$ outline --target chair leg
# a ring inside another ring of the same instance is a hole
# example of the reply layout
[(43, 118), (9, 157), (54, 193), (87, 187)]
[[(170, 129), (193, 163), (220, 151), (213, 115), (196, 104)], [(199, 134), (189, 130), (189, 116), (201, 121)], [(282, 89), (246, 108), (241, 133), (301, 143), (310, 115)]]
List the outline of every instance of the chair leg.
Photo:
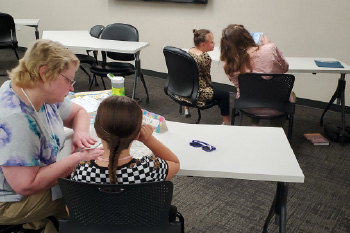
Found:
[(104, 80), (102, 76), (100, 76), (104, 87), (104, 90), (106, 90), (106, 88)]
[(292, 138), (293, 124), (294, 118), (293, 114), (290, 114), (289, 119), (288, 135), (288, 138), (290, 144), (292, 142)]
[(181, 233), (184, 233), (184, 218), (182, 214), (178, 212), (176, 214), (177, 218), (178, 217), (181, 224)]
[(234, 125), (235, 121), (235, 119), (238, 114), (237, 110), (234, 108), (232, 108), (231, 121), (231, 125)]
[(15, 48), (13, 48), (13, 49), (18, 60), (19, 60), (19, 57), (17, 52)]
[[(93, 78), (91, 76), (81, 64), (79, 65), (81, 66), (79, 66), (82, 71), (86, 74), (87, 74), (87, 75), (89, 78), (89, 86), (91, 86), (92, 81), (93, 83)], [(91, 89), (92, 88), (88, 89), (91, 90)]]
[(201, 113), (199, 108), (197, 108), (198, 112), (198, 118), (196, 124), (200, 124), (199, 123), (201, 119)]
[(147, 105), (149, 102), (149, 96), (146, 84), (143, 73), (142, 72), (141, 70), (141, 76), (140, 74), (141, 80), (142, 82), (147, 96), (146, 101)]

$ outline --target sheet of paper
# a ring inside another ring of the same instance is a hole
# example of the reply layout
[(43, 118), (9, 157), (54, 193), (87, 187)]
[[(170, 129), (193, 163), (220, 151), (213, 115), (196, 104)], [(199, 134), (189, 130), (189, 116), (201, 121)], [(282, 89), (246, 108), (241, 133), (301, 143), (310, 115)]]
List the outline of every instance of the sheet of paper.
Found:
[(71, 100), (73, 102), (81, 106), (89, 113), (91, 113), (97, 111), (97, 109), (100, 103), (101, 103), (100, 101), (93, 98), (89, 96), (84, 96), (82, 97), (78, 97)]

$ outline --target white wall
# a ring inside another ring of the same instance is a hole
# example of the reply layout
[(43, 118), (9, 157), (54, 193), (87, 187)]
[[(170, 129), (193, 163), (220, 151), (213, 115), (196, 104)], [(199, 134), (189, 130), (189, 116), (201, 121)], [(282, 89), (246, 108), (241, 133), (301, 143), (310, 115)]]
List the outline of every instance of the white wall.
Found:
[[(334, 57), (350, 65), (350, 49), (348, 43), (350, 36), (350, 31), (348, 25), (350, 21), (350, 2), (346, 0), (218, 0), (209, 0), (208, 5), (198, 5), (152, 2), (145, 2), (137, 0), (32, 0), (0, 0), (0, 10), (10, 14), (15, 18), (40, 18), (39, 30), (41, 35), (43, 30), (89, 30), (93, 25), (100, 24), (106, 25), (112, 23), (118, 22), (131, 24), (138, 28), (140, 35), (140, 41), (150, 42), (151, 46), (141, 52), (142, 68), (162, 72), (167, 72), (162, 51), (163, 46), (168, 45), (184, 48), (192, 47), (192, 28), (207, 28), (213, 31), (218, 46), (222, 29), (231, 23), (244, 24), (249, 31), (263, 31), (271, 41), (275, 42), (284, 55), (290, 57), (296, 56), (311, 57)], [(299, 97), (326, 102), (328, 102), (335, 91), (339, 75), (312, 74), (301, 74), (296, 76), (296, 81), (294, 90)], [(34, 33), (32, 28), (21, 27), (21, 31), (17, 32), (20, 45), (26, 47), (34, 38)], [(213, 64), (212, 74), (225, 80), (227, 80), (220, 66)], [(346, 102), (349, 107), (350, 100), (349, 84), (347, 88)]]

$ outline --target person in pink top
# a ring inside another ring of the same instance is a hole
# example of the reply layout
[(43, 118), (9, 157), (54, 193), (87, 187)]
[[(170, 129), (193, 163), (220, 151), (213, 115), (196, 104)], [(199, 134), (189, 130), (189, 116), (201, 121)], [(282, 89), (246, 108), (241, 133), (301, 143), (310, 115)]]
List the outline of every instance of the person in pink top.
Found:
[[(240, 97), (240, 92), (238, 80), (239, 73), (285, 73), (288, 71), (289, 65), (274, 43), (271, 43), (265, 35), (262, 36), (259, 45), (255, 43), (250, 33), (245, 29), (243, 25), (231, 24), (223, 30), (220, 44), (221, 50), (220, 60), (224, 63), (224, 70), (230, 81), (234, 84), (237, 89), (236, 99)], [(258, 115), (277, 115), (282, 113), (275, 110), (269, 109), (260, 109), (252, 109), (251, 113)], [(259, 121), (255, 119), (252, 119), (252, 125), (258, 125)], [(292, 92), (290, 99), (291, 102), (295, 102), (295, 96)], [(270, 125), (274, 125), (272, 121)]]

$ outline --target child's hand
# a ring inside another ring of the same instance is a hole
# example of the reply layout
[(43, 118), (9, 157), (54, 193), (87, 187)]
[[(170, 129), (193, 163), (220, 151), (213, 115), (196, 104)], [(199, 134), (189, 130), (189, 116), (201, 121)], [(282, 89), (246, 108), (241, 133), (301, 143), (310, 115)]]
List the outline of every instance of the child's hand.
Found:
[(265, 45), (271, 43), (271, 41), (263, 34), (260, 41), (261, 45)]
[(137, 140), (138, 140), (143, 143), (145, 144), (146, 141), (151, 137), (152, 137), (153, 129), (154, 128), (150, 125), (142, 125), (141, 128), (139, 136)]

